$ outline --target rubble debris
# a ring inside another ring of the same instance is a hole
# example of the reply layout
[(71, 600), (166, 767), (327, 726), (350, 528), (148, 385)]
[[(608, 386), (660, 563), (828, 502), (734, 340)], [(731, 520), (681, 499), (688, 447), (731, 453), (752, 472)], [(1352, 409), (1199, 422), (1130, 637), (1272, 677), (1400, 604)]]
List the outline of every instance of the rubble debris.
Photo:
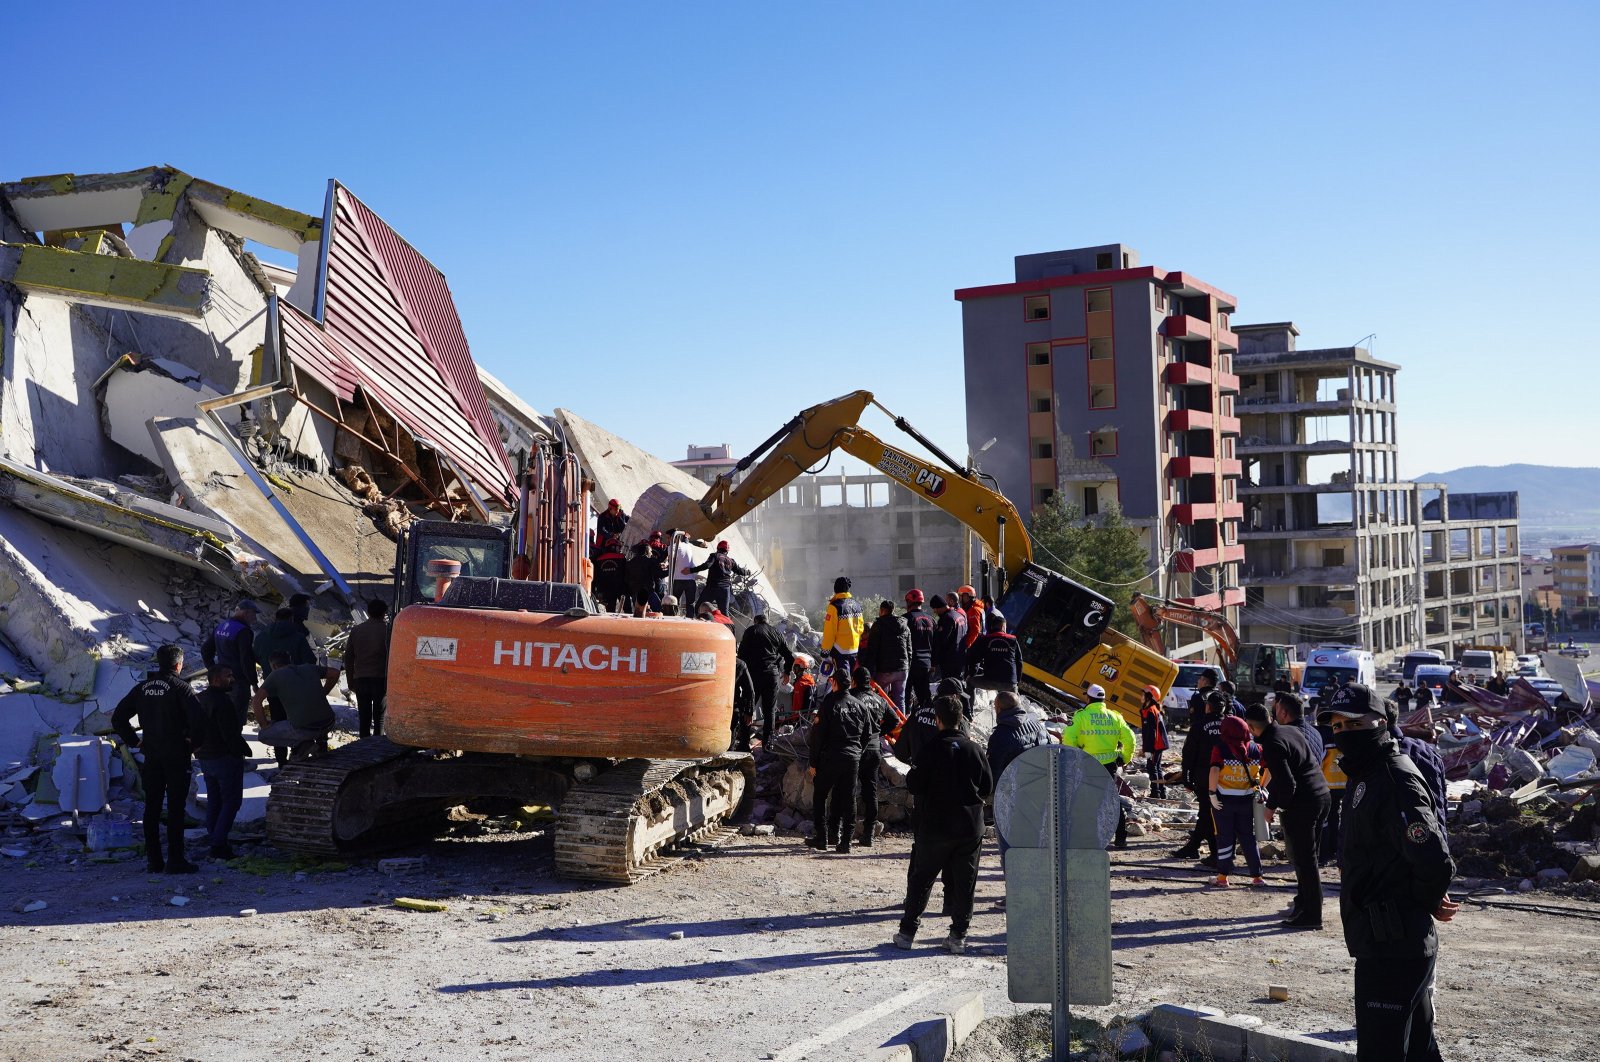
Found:
[(246, 918), (255, 917), (258, 912), (256, 908), (246, 908), (239, 911), (235, 917)]
[(168, 902), (171, 906), (180, 907), (187, 906), (190, 902), (189, 897), (179, 894), (171, 897)]
[(45, 910), (49, 907), (47, 901), (37, 899), (32, 901), (20, 901), (12, 908), (19, 913), (34, 913)]
[(423, 869), (426, 863), (425, 857), (395, 857), (378, 860), (377, 867), (380, 873), (389, 874), (406, 873)]
[(448, 904), (443, 902), (405, 897), (396, 897), (393, 901), (393, 906), (403, 909), (417, 912), (430, 913), (444, 912), (448, 910)]

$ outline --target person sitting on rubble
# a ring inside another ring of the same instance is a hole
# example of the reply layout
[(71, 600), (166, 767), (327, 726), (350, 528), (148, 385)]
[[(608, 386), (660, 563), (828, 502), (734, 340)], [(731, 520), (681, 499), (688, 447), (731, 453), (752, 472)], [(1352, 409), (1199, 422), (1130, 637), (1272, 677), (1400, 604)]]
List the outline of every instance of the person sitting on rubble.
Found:
[[(252, 700), (252, 708), (260, 730), (259, 739), (264, 744), (286, 750), (291, 759), (302, 759), (327, 751), (327, 739), (336, 719), (327, 695), (338, 682), (341, 674), (339, 669), (314, 663), (294, 664), (286, 652), (273, 653), (273, 671)], [(267, 710), (269, 700), (275, 700), (284, 717), (275, 722), (270, 720)]]
[[(294, 665), (314, 663), (316, 658), (308, 637), (294, 616), (294, 610), (287, 605), (276, 610), (273, 622), (254, 640), (254, 652), (264, 678), (270, 676), (273, 667), (272, 660), (281, 653)], [(272, 721), (277, 722), (284, 718), (276, 702), (268, 702)], [(288, 749), (279, 749), (276, 753), (277, 762), (281, 767), (288, 759)]]
[[(181, 677), (184, 655), (180, 646), (169, 644), (161, 646), (156, 653), (157, 674), (139, 683), (120, 700), (113, 712), (112, 727), (128, 748), (140, 750), (142, 761), (140, 773), (145, 799), (143, 824), (147, 869), (152, 873), (189, 874), (199, 869), (186, 859), (184, 840), (185, 804), (188, 796), (195, 725), (203, 711), (190, 685)], [(160, 824), (164, 803), (167, 817), (166, 858), (162, 858)], [(137, 715), (142, 733), (136, 733), (130, 720)]]

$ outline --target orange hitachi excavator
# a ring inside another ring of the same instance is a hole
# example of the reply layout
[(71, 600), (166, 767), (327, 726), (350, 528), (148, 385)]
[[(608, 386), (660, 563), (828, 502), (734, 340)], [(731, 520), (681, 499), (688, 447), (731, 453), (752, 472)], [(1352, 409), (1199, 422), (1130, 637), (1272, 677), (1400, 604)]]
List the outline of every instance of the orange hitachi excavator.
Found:
[(1286, 679), (1297, 689), (1303, 665), (1297, 659), (1296, 646), (1260, 643), (1241, 643), (1233, 625), (1221, 614), (1135, 592), (1130, 601), (1130, 609), (1145, 644), (1155, 651), (1165, 653), (1165, 645), (1161, 630), (1161, 622), (1169, 622), (1201, 630), (1212, 639), (1225, 670), (1235, 683), (1237, 696), (1244, 701), (1258, 700), (1272, 690), (1277, 679)]
[[(514, 527), (435, 521), (415, 521), (398, 543), (384, 736), (358, 740), (327, 755), (285, 765), (274, 781), (266, 812), (269, 838), (284, 850), (330, 855), (434, 832), (446, 808), (475, 798), (500, 797), (556, 807), (555, 858), (558, 872), (581, 878), (629, 883), (670, 862), (686, 843), (721, 831), (755, 791), (750, 754), (729, 752), (736, 645), (726, 626), (683, 618), (600, 615), (585, 585), (581, 544), (587, 507), (573, 475), (556, 470), (540, 485), (524, 481), (522, 510)], [(529, 553), (536, 580), (508, 578), (515, 553)]]

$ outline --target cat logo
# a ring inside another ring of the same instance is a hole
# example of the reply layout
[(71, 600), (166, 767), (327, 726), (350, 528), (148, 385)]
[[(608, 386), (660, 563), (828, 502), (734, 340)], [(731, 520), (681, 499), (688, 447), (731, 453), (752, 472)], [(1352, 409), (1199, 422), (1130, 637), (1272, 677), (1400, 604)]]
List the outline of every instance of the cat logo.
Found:
[(928, 469), (918, 469), (915, 478), (915, 482), (929, 498), (938, 498), (944, 493), (946, 485), (944, 477)]
[(1115, 682), (1118, 674), (1118, 669), (1115, 663), (1107, 663), (1100, 665), (1099, 672), (1100, 676), (1111, 682)]

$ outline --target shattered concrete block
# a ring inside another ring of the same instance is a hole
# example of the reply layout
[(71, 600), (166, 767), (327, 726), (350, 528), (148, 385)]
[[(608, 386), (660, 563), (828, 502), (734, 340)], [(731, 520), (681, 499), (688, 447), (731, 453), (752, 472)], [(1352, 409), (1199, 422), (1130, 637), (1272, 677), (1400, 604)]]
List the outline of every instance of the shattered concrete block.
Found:
[(1568, 872), (1560, 868), (1545, 868), (1537, 871), (1536, 876), (1541, 883), (1558, 883), (1568, 880), (1569, 876)]
[(1570, 877), (1572, 881), (1576, 882), (1600, 880), (1600, 855), (1592, 854), (1579, 857), (1577, 864), (1571, 872)]
[(174, 895), (168, 901), (170, 905), (177, 907), (182, 907), (188, 905), (190, 901), (189, 898), (183, 895)]
[(1345, 1062), (1355, 1057), (1355, 1043), (1336, 1043), (1311, 1037), (1300, 1033), (1263, 1025), (1250, 1030), (1248, 1037), (1248, 1059), (1264, 1062)]
[(1127, 1025), (1109, 1032), (1110, 1046), (1118, 1058), (1132, 1057), (1143, 1058), (1152, 1045), (1150, 1038), (1138, 1025)]
[(1200, 1043), (1200, 1023), (1205, 1020), (1221, 1018), (1225, 1016), (1223, 1011), (1205, 1007), (1163, 1004), (1153, 1007), (1147, 1020), (1147, 1028), (1153, 1039), (1160, 1045), (1181, 1050), (1197, 1047)]

